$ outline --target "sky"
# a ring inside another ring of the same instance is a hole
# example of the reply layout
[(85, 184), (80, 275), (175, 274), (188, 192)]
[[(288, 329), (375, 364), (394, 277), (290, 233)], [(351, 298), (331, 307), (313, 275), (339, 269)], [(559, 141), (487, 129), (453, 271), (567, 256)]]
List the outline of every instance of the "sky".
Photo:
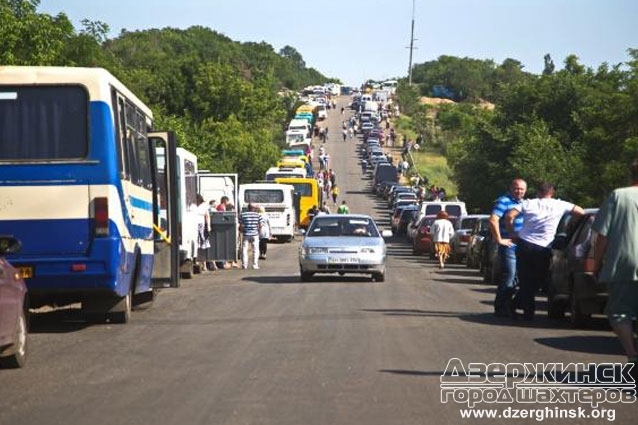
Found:
[(169, 27), (184, 29), (196, 25), (207, 27), (240, 42), (267, 42), (277, 51), (287, 45), (294, 47), (303, 57), (306, 63), (328, 77), (338, 78), (345, 84), (357, 86), (369, 79), (380, 80), (406, 77), (409, 69), (409, 48), (414, 4), (414, 36), (413, 65), (434, 60), (442, 55), (487, 59), (500, 63), (508, 57), (520, 61), (527, 72), (540, 73), (544, 66), (543, 57), (549, 52), (558, 70), (568, 55), (575, 54), (585, 66), (596, 68), (604, 62), (613, 65), (628, 61), (627, 48), (638, 48), (638, 0), (322, 0), (306, 2), (295, 0), (41, 0), (38, 12), (56, 15), (63, 11), (79, 30), (81, 20), (102, 21), (110, 26), (109, 38), (116, 38), (123, 28), (128, 31)]

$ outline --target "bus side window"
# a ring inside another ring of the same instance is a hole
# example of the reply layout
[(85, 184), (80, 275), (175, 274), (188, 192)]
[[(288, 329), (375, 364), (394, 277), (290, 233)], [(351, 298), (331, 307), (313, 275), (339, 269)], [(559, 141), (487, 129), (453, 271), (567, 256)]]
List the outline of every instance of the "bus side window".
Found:
[(130, 162), (127, 141), (126, 121), (125, 108), (125, 103), (123, 98), (117, 95), (117, 110), (118, 132), (117, 136), (118, 138), (118, 144), (120, 155), (120, 167), (121, 177), (126, 180), (130, 180)]

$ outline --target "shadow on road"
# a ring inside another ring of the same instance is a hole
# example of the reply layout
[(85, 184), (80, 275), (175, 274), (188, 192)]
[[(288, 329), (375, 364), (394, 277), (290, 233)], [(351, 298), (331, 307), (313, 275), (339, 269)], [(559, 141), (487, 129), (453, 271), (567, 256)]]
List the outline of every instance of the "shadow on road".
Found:
[(60, 333), (66, 333), (77, 332), (92, 325), (82, 316), (80, 308), (66, 308), (64, 309), (55, 310), (44, 312), (31, 312), (29, 322), (29, 333), (33, 334)]
[(242, 281), (258, 283), (259, 284), (277, 284), (281, 285), (290, 284), (301, 284), (326, 283), (370, 283), (371, 280), (369, 276), (363, 275), (345, 275), (345, 276), (325, 274), (319, 274), (313, 276), (312, 280), (307, 282), (302, 282), (299, 275), (269, 276), (248, 276), (241, 278)]
[(533, 340), (540, 344), (553, 348), (565, 351), (579, 352), (603, 355), (623, 355), (624, 352), (618, 339), (614, 336), (602, 336), (584, 335), (582, 336), (550, 337), (551, 338), (537, 338)]

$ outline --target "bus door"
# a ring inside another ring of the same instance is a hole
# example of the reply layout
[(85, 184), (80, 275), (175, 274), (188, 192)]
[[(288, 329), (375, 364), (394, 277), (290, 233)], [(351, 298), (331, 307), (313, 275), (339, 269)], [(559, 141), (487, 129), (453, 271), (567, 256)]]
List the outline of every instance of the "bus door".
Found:
[(151, 152), (163, 151), (163, 158), (154, 154), (154, 182), (153, 186), (154, 194), (153, 210), (154, 242), (154, 257), (151, 287), (180, 287), (179, 272), (179, 229), (181, 225), (180, 221), (178, 191), (176, 141), (174, 134), (170, 132), (160, 132), (158, 133), (149, 133), (149, 139)]

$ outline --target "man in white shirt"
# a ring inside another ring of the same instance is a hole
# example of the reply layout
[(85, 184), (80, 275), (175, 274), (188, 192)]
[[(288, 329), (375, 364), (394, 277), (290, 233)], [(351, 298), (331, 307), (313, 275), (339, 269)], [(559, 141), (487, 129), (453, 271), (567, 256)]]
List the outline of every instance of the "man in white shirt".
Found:
[(551, 246), (560, 220), (565, 214), (570, 213), (575, 216), (584, 215), (584, 209), (571, 203), (553, 198), (555, 190), (552, 184), (545, 182), (537, 188), (537, 198), (524, 200), (520, 204), (516, 204), (506, 215), (506, 228), (512, 233), (514, 219), (520, 214), (524, 215), (523, 225), (518, 234), (514, 239), (517, 244), (516, 254), (519, 283), (519, 306), (524, 312), (523, 319), (528, 320), (533, 320), (535, 308), (535, 295), (541, 283), (547, 280), (551, 256)]

